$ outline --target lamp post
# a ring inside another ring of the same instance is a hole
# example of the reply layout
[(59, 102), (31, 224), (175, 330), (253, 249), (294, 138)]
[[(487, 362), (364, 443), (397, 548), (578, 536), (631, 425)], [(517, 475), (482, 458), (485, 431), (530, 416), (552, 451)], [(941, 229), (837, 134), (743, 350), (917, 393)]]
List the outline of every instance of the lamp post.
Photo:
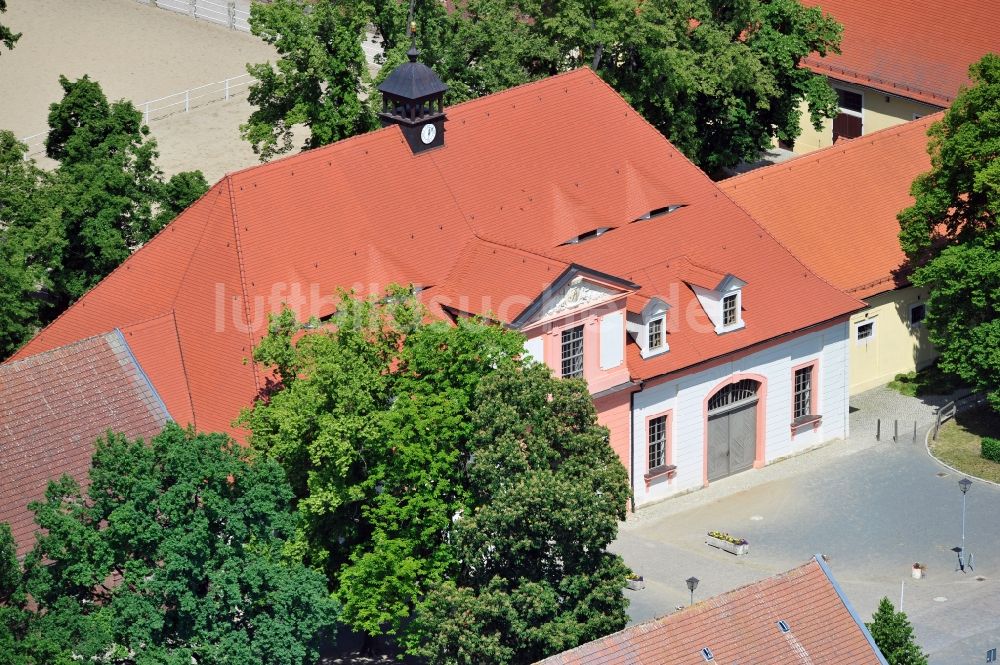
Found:
[(959, 553), (959, 563), (960, 569), (964, 572), (965, 564), (964, 566), (965, 540), (965, 527), (966, 505), (966, 495), (972, 484), (972, 482), (967, 478), (963, 478), (958, 482), (963, 496), (962, 515), (962, 539), (961, 550)]
[(690, 605), (693, 605), (693, 594), (699, 583), (699, 579), (692, 576), (686, 580), (687, 586), (690, 592)]

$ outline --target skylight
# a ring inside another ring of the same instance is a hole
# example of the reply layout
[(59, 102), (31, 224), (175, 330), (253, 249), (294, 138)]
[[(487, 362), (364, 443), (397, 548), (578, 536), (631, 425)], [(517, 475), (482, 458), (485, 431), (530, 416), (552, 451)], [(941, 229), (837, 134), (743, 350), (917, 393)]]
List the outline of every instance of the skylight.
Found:
[(654, 209), (640, 216), (632, 221), (635, 222), (647, 220), (662, 216), (673, 212), (681, 208), (686, 207), (686, 204), (672, 204), (670, 205)]
[(704, 647), (700, 652), (706, 662), (714, 661), (714, 655), (709, 647)]
[(598, 237), (609, 231), (614, 229), (616, 227), (599, 227), (599, 228), (586, 232), (569, 239), (561, 244), (561, 246), (578, 244), (585, 241)]
[(786, 633), (790, 631), (790, 627), (788, 623), (782, 619), (777, 622), (779, 629), (782, 633)]

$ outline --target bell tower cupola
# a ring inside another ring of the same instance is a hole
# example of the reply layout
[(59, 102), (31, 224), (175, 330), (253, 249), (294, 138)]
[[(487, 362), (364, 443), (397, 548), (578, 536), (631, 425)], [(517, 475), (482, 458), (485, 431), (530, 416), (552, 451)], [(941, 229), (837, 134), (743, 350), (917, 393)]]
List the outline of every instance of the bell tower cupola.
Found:
[(444, 145), (445, 119), (443, 97), (448, 88), (429, 67), (417, 61), (419, 53), (415, 44), (415, 23), (410, 21), (411, 46), (407, 53), (408, 61), (396, 67), (378, 87), (383, 97), (382, 111), (379, 115), (383, 126), (394, 124), (399, 125), (402, 132), (414, 154)]

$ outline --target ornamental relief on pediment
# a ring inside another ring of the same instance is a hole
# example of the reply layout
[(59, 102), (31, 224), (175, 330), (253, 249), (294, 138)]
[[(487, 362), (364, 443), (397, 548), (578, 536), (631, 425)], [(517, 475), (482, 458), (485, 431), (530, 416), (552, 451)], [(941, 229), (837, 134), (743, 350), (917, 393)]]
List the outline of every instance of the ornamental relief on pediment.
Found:
[(622, 294), (620, 292), (595, 283), (582, 280), (575, 280), (561, 289), (543, 307), (541, 318), (545, 319), (562, 315), (570, 311), (588, 308)]

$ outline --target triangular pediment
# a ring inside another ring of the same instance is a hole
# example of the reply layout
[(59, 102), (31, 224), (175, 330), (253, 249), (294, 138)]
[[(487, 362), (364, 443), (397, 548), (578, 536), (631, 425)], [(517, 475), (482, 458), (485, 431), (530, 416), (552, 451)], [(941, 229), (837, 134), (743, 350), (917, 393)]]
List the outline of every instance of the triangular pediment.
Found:
[(537, 322), (557, 318), (576, 311), (584, 311), (638, 290), (639, 286), (626, 280), (578, 266), (572, 265), (526, 308), (511, 324), (517, 328), (524, 328)]

